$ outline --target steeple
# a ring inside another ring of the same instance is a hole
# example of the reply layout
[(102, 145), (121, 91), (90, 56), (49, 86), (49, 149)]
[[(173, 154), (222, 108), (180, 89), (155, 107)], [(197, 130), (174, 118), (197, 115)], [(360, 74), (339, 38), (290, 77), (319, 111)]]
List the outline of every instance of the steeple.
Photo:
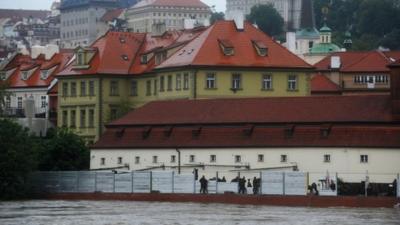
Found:
[(345, 39), (343, 43), (343, 44), (346, 49), (346, 50), (350, 50), (352, 47), (353, 42), (352, 41), (351, 33), (348, 30), (345, 34)]
[(326, 24), (325, 22), (324, 25), (320, 30), (320, 43), (325, 44), (330, 44), (331, 42), (331, 33), (332, 31)]
[(303, 0), (301, 4), (302, 4), (302, 6), (300, 26), (301, 29), (313, 29), (316, 27), (314, 11), (313, 2), (312, 0)]

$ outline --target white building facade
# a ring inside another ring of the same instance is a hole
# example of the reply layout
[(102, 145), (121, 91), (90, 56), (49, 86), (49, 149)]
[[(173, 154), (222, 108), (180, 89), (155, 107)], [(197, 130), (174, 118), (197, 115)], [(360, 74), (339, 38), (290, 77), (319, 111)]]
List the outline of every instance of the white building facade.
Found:
[(154, 32), (154, 26), (161, 24), (165, 25), (165, 30), (181, 30), (185, 28), (185, 21), (187, 23), (191, 21), (200, 25), (208, 26), (210, 24), (211, 10), (207, 5), (198, 0), (189, 0), (185, 1), (181, 0), (170, 1), (150, 0), (142, 0), (126, 11), (126, 18), (128, 22), (128, 28), (135, 32)]

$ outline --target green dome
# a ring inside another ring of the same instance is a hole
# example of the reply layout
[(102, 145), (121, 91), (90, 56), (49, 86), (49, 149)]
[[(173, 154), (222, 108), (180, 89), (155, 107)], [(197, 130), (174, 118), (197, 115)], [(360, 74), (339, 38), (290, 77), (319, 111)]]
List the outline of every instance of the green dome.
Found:
[(318, 43), (320, 44), (315, 44), (310, 51), (311, 54), (319, 54), (326, 53), (339, 52), (340, 50), (340, 49), (337, 45), (330, 43)]
[(301, 29), (296, 32), (296, 36), (297, 38), (310, 39), (318, 39), (320, 34), (319, 33), (315, 28), (305, 28)]
[(320, 30), (321, 34), (322, 32), (325, 33), (333, 31), (332, 30), (325, 24)]

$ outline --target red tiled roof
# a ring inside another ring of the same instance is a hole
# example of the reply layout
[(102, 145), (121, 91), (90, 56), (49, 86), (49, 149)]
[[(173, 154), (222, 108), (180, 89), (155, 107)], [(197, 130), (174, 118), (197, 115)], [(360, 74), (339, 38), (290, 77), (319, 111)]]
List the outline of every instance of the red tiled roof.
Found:
[(186, 100), (160, 101), (152, 102), (127, 114), (126, 116), (109, 124), (109, 126), (140, 125), (167, 125), (190, 124), (219, 124), (242, 123), (316, 123), (326, 122), (328, 123), (349, 122), (390, 122), (394, 121), (391, 111), (390, 96), (386, 95), (380, 95), (376, 96), (329, 96), (295, 97), (259, 98), (243, 99), (223, 99), (201, 100)]
[(400, 59), (400, 52), (394, 52), (396, 51), (388, 52), (371, 51), (369, 52), (340, 52), (334, 53), (326, 57), (322, 60), (314, 65), (318, 71), (330, 71), (331, 56), (339, 56), (341, 61), (341, 66), (339, 70), (341, 72), (347, 73), (356, 72), (389, 72), (387, 66), (395, 60)]
[(101, 21), (106, 22), (111, 21), (119, 17), (124, 11), (124, 9), (119, 8), (117, 9), (113, 9), (108, 11), (102, 16)]
[(145, 34), (141, 33), (108, 32), (92, 44), (91, 49), (95, 49), (96, 52), (90, 63), (90, 67), (87, 69), (74, 69), (74, 63), (72, 63), (64, 70), (58, 74), (58, 76), (98, 74), (128, 74), (132, 63), (138, 55), (140, 49), (146, 36)]
[[(30, 56), (26, 56), (18, 54), (11, 60), (5, 68), (5, 70), (16, 68), (14, 72), (11, 74), (7, 80), (9, 83), (10, 88), (25, 88), (46, 87), (50, 85), (54, 78), (55, 74), (59, 72), (65, 65), (72, 55), (69, 53), (57, 53), (49, 60), (45, 60), (44, 57), (37, 57), (36, 59), (32, 59)], [(51, 69), (53, 68), (56, 67), (48, 77), (46, 80), (41, 79), (41, 71)], [(33, 69), (32, 73), (27, 80), (21, 80), (21, 71), (29, 71)]]
[[(153, 102), (131, 112), (124, 117), (109, 124), (105, 133), (94, 146), (93, 149), (152, 148), (173, 148), (246, 147), (400, 147), (400, 130), (399, 121), (392, 117), (390, 96), (325, 96), (320, 97), (263, 98), (251, 99), (182, 100)], [(327, 136), (322, 136), (323, 130), (327, 131)]]
[[(244, 27), (244, 31), (238, 31), (233, 21), (217, 21), (217, 22), (188, 44), (156, 68), (167, 68), (183, 66), (187, 66), (240, 67), (282, 68), (312, 69), (312, 66), (293, 54), (264, 33), (251, 24), (246, 22)], [(253, 45), (254, 40), (264, 43), (268, 49), (268, 56), (259, 56)], [(233, 45), (234, 51), (234, 56), (225, 56), (219, 44), (221, 40), (229, 40), (229, 44), (227, 41), (223, 43)]]
[(311, 92), (314, 93), (325, 93), (323, 92), (332, 93), (339, 93), (341, 92), (341, 88), (336, 84), (330, 80), (330, 79), (325, 76), (321, 74), (316, 74), (311, 80)]
[(48, 14), (49, 16), (51, 12), (50, 11), (40, 10), (31, 10), (11, 9), (0, 9), (0, 18), (10, 18), (14, 19), (16, 18), (20, 19), (24, 18), (28, 18), (32, 16), (34, 18), (38, 18), (43, 20), (47, 18)]
[[(369, 148), (376, 147), (385, 147), (396, 148), (400, 147), (400, 127), (396, 126), (375, 126), (333, 125), (329, 131), (329, 135), (325, 137), (321, 136), (321, 125), (301, 125), (295, 126), (291, 137), (285, 136), (285, 126), (255, 126), (251, 133), (244, 131), (247, 126), (232, 126), (228, 127), (220, 126), (203, 126), (196, 137), (193, 133), (196, 127), (187, 126), (170, 128), (168, 127), (155, 127), (150, 130), (147, 137), (143, 137), (145, 129), (134, 127), (128, 127), (123, 130), (120, 128), (108, 128), (106, 132), (91, 149), (113, 149), (158, 148), (233, 148), (238, 147), (243, 148), (256, 147), (365, 147)], [(169, 134), (165, 133), (171, 130)]]

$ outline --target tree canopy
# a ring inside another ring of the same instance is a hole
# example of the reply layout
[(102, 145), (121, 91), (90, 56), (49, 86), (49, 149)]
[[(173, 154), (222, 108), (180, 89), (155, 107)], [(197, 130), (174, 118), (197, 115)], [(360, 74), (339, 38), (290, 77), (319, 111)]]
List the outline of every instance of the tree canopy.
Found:
[[(317, 26), (322, 27), (326, 16), (326, 21), (333, 31), (333, 41), (341, 45), (343, 40), (341, 34), (347, 31), (351, 31), (354, 44), (353, 49), (356, 50), (372, 50), (377, 48), (380, 46), (396, 50), (400, 50), (400, 42), (393, 40), (400, 36), (396, 30), (400, 29), (400, 4), (398, 0), (337, 0), (333, 1), (327, 0), (314, 0), (314, 5), (316, 16)], [(328, 8), (328, 12), (325, 16), (322, 12), (324, 8)]]
[(211, 14), (210, 23), (210, 24), (214, 24), (216, 21), (220, 20), (224, 20), (225, 16), (226, 15), (222, 12), (214, 12)]
[(64, 129), (50, 130), (45, 138), (34, 137), (30, 134), (28, 129), (22, 127), (13, 121), (8, 119), (0, 119), (0, 141), (1, 145), (0, 150), (0, 199), (9, 199), (22, 198), (29, 194), (30, 188), (28, 180), (29, 174), (37, 170), (55, 171), (60, 170), (66, 171), (71, 170), (85, 170), (89, 168), (90, 158), (89, 150), (82, 139), (71, 131)]
[(273, 37), (274, 37), (278, 36), (282, 34), (284, 30), (284, 21), (280, 14), (279, 13), (274, 7), (271, 3), (266, 5), (257, 5), (253, 7), (252, 7), (250, 15), (247, 16), (247, 20), (257, 25), (259, 28), (261, 30), (267, 34)]
[(8, 119), (0, 119), (0, 141), (1, 145), (0, 150), (0, 199), (6, 199), (22, 197), (26, 194), (28, 188), (27, 185), (27, 175), (36, 168), (36, 156), (38, 146), (34, 138), (30, 135), (28, 130), (23, 128), (19, 125)]

